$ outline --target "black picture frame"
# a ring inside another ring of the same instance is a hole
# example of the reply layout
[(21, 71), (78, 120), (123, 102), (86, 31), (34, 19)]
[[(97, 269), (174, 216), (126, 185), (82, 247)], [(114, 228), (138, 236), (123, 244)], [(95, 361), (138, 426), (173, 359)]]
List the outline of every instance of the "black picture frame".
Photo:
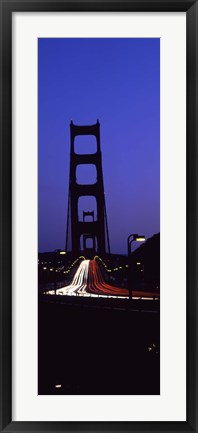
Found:
[[(198, 129), (197, 117), (198, 89), (197, 81), (198, 73), (198, 7), (197, 0), (117, 0), (100, 1), (34, 0), (25, 1), (11, 0), (0, 0), (1, 58), (0, 63), (1, 69), (1, 96), (0, 100), (1, 112), (1, 121), (0, 170), (1, 176), (0, 189), (0, 237), (1, 241), (0, 258), (0, 306), (1, 312), (0, 331), (1, 335), (0, 344), (0, 428), (1, 432), (44, 432), (95, 431), (99, 432), (120, 431), (145, 432), (149, 431), (164, 432), (198, 432), (198, 404), (197, 395), (198, 391), (197, 324), (196, 314), (198, 305), (197, 290), (198, 275), (196, 264), (198, 254), (197, 185), (198, 161), (197, 143)], [(187, 22), (187, 145), (186, 149), (187, 157), (187, 422), (12, 422), (12, 298), (12, 160), (12, 38), (12, 12), (26, 12), (97, 11), (109, 11), (172, 12), (186, 12)]]

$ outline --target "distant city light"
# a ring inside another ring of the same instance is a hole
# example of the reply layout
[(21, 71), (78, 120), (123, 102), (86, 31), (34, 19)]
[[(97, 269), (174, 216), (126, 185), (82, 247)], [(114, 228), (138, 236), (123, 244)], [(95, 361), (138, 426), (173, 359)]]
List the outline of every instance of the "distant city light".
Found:
[(57, 384), (56, 383), (55, 388), (61, 388), (63, 386), (61, 384)]
[(66, 255), (66, 252), (64, 251), (60, 251), (59, 254), (62, 255)]

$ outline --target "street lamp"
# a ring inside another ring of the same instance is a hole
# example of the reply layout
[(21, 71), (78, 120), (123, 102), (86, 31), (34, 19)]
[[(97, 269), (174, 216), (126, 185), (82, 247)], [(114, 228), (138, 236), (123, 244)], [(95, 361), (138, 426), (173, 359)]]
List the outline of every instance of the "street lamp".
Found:
[(127, 239), (127, 243), (128, 261), (128, 285), (129, 295), (129, 299), (132, 299), (132, 288), (130, 274), (131, 276), (131, 268), (130, 263), (131, 265), (130, 259), (132, 247), (131, 246), (133, 241), (140, 242), (144, 242), (145, 240), (145, 236), (143, 235), (134, 234), (130, 234)]

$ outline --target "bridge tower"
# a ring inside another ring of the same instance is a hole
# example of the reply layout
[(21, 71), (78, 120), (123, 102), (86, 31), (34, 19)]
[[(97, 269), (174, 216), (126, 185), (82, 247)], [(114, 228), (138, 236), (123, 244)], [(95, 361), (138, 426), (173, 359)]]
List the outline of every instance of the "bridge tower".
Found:
[[(103, 180), (101, 150), (100, 145), (100, 124), (97, 119), (97, 124), (85, 126), (74, 125), (72, 120), (70, 124), (70, 138), (71, 142), (70, 153), (70, 167), (69, 184), (68, 207), (67, 219), (66, 240), (66, 252), (68, 249), (69, 225), (71, 228), (71, 243), (72, 253), (76, 256), (81, 252), (80, 239), (83, 238), (83, 249), (86, 249), (86, 239), (93, 239), (93, 250), (100, 255), (103, 255), (106, 251), (106, 245), (107, 247), (107, 252), (110, 252), (110, 248), (108, 230)], [(76, 154), (74, 145), (76, 136), (81, 136), (84, 135), (95, 135), (97, 148), (95, 153), (86, 154), (88, 153)], [(76, 176), (77, 165), (94, 164), (96, 168), (97, 178), (95, 183), (91, 184), (78, 184)], [(94, 220), (94, 211), (90, 211), (87, 209), (83, 209), (83, 220), (79, 221), (78, 210), (78, 201), (81, 196), (94, 196), (96, 200), (96, 215)], [(91, 216), (92, 220), (87, 222), (86, 216)]]

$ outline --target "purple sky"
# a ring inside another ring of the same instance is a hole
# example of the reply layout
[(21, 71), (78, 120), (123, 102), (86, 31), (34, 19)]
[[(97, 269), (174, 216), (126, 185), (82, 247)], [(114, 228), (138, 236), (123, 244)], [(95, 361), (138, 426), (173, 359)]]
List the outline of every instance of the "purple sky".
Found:
[[(45, 39), (38, 40), (38, 109), (39, 113), (38, 150), (38, 182), (39, 204), (38, 210), (39, 252), (50, 251), (59, 248), (64, 250), (65, 244), (68, 191), (70, 144), (70, 120), (79, 125), (94, 124), (99, 118), (100, 126), (103, 173), (111, 252), (127, 254), (127, 236), (131, 233), (139, 233), (149, 237), (160, 231), (160, 39)], [(91, 144), (87, 141), (87, 150), (91, 149)], [(79, 179), (86, 175), (79, 171)], [(87, 210), (92, 210), (89, 204)], [(92, 177), (95, 173), (89, 172)]]

